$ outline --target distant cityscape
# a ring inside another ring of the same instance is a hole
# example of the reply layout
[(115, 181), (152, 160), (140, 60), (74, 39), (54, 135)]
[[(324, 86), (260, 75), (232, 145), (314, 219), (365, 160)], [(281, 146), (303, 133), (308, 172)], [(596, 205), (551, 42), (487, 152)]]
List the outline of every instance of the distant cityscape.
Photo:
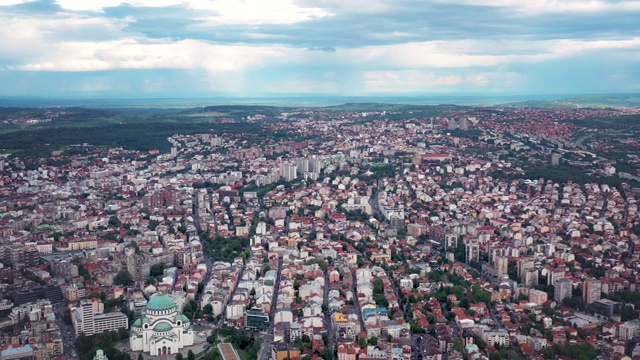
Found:
[[(317, 360), (635, 359), (640, 356), (640, 216), (640, 107), (437, 106), (389, 104), (350, 104), (332, 107), (217, 107), (130, 114), (119, 110), (4, 108), (0, 123), (0, 205), (0, 360), (94, 359)], [(130, 143), (119, 146), (111, 130), (128, 134)], [(36, 149), (22, 146), (32, 135), (43, 136)]]

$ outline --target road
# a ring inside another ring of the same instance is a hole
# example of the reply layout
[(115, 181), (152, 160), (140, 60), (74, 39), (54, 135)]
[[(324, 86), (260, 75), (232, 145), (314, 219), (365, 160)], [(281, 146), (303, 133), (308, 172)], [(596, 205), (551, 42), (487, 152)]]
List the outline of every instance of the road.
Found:
[(75, 335), (74, 330), (72, 325), (68, 325), (64, 323), (63, 319), (63, 315), (64, 307), (59, 304), (54, 305), (54, 310), (56, 318), (56, 324), (58, 325), (63, 343), (63, 350), (64, 354), (71, 360), (78, 359), (75, 344)]
[[(198, 232), (202, 231), (201, 230), (200, 223), (200, 210), (199, 203), (197, 194), (193, 194), (193, 212), (194, 224)], [(207, 270), (202, 282), (206, 285), (209, 281), (211, 277), (212, 271), (212, 264), (211, 257), (207, 250), (207, 248), (203, 246), (204, 259), (206, 266)], [(201, 294), (197, 294), (196, 301), (200, 301), (204, 293), (199, 293)]]
[(585, 140), (596, 134), (592, 133), (591, 134), (587, 134), (582, 136), (575, 141), (575, 146), (581, 149), (584, 149), (583, 145), (582, 145)]
[(325, 314), (325, 321), (327, 329), (327, 337), (328, 341), (327, 346), (330, 349), (334, 349), (334, 344), (336, 336), (336, 330), (333, 326), (332, 317), (333, 313), (328, 309), (329, 293), (331, 290), (331, 285), (329, 281), (329, 275), (328, 268), (325, 272), (325, 282), (323, 298), (323, 304), (326, 306), (327, 310)]
[[(356, 268), (351, 268), (350, 275), (352, 278), (352, 289), (354, 296), (353, 303), (359, 319), (360, 331), (364, 331), (365, 329), (362, 313), (358, 299), (357, 279), (356, 274)], [(353, 251), (357, 256), (358, 258), (362, 258), (364, 260), (364, 254), (354, 248)], [(349, 266), (343, 266), (342, 269), (349, 269)]]
[[(357, 280), (356, 273), (355, 269), (352, 269), (351, 272), (354, 297), (354, 302), (353, 300), (354, 307), (357, 312), (360, 325), (360, 331), (364, 331), (365, 329), (362, 311), (358, 300)], [(362, 254), (357, 255), (362, 257)]]
[(413, 335), (412, 336), (412, 352), (411, 359), (414, 360), (421, 360), (423, 359), (422, 350), (422, 336), (415, 334)]
[(274, 336), (274, 324), (276, 309), (279, 287), (280, 289), (280, 274), (281, 260), (279, 257), (276, 269), (271, 269), (276, 271), (276, 280), (275, 280), (271, 306), (269, 314), (269, 327), (266, 335), (263, 336), (263, 342), (259, 353), (258, 360), (266, 360), (270, 357), (271, 353), (271, 346), (273, 342)]
[(379, 196), (381, 192), (382, 184), (382, 180), (378, 178), (377, 183), (377, 188), (375, 194), (375, 196), (373, 196), (369, 199), (369, 203), (371, 206), (373, 213), (378, 214), (379, 214), (382, 220), (386, 222), (386, 220), (382, 214), (379, 207)]

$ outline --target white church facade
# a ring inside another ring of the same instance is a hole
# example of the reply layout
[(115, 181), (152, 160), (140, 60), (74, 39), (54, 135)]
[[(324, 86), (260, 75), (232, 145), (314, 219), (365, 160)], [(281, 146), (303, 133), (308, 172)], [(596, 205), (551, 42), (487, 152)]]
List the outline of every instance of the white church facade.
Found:
[(141, 351), (146, 352), (153, 356), (166, 355), (174, 354), (184, 347), (193, 345), (195, 334), (188, 318), (179, 312), (175, 303), (170, 296), (163, 294), (156, 294), (150, 298), (145, 311), (140, 318), (135, 321), (131, 328), (130, 343), (131, 351)]

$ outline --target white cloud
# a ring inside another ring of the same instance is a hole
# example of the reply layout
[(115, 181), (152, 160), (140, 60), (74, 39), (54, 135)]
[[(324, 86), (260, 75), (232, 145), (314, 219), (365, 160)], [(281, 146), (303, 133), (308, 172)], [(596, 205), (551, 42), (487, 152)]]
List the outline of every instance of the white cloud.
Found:
[(331, 15), (327, 10), (317, 7), (308, 7), (299, 5), (293, 0), (193, 0), (189, 1), (179, 0), (130, 0), (126, 1), (118, 0), (57, 0), (63, 8), (74, 11), (90, 11), (101, 12), (106, 8), (126, 4), (137, 7), (157, 7), (180, 6), (191, 9), (215, 13), (215, 14), (204, 18), (206, 23), (213, 26), (236, 24), (254, 25), (259, 24), (291, 24)]
[[(460, 0), (456, 3), (468, 5), (512, 8), (524, 16), (546, 13), (577, 13), (598, 12), (631, 11), (640, 11), (640, 2), (636, 1), (613, 1), (591, 0)], [(447, 0), (434, 0), (441, 3), (451, 3)]]
[(489, 67), (507, 64), (536, 62), (564, 57), (592, 51), (633, 49), (640, 50), (640, 37), (622, 40), (597, 40), (593, 41), (573, 40), (560, 40), (517, 42), (513, 41), (475, 40), (418, 42), (347, 49), (337, 51), (343, 56), (363, 65), (373, 64), (400, 69)]
[[(68, 13), (53, 18), (43, 17), (34, 18), (16, 17), (0, 13), (0, 57), (7, 66), (19, 66), (27, 62), (34, 62), (45, 61), (49, 54), (58, 51), (65, 43), (67, 38), (74, 39), (79, 35), (104, 39), (116, 39), (123, 36), (122, 29), (129, 20), (109, 19), (97, 17), (89, 17), (81, 15)], [(50, 64), (55, 63), (47, 59)]]
[(240, 71), (250, 67), (261, 66), (267, 58), (281, 56), (282, 50), (277, 48), (257, 46), (235, 46), (215, 45), (195, 40), (186, 40), (174, 42), (140, 43), (135, 38), (103, 42), (64, 42), (49, 50), (47, 55), (19, 67), (23, 70), (40, 71), (92, 71), (116, 69), (201, 69), (213, 73)]
[(291, 24), (331, 15), (328, 11), (317, 7), (302, 7), (292, 0), (225, 0), (211, 1), (202, 0), (189, 3), (189, 7), (199, 10), (214, 10), (218, 15), (207, 18), (207, 23), (211, 25), (248, 24)]
[(442, 73), (425, 70), (400, 70), (396, 71), (368, 71), (363, 74), (363, 81), (368, 91), (373, 92), (393, 92), (398, 91), (403, 92), (426, 91), (447, 91), (453, 88), (457, 90), (464, 88), (489, 88), (493, 91), (501, 89), (505, 89), (511, 86), (522, 82), (523, 78), (520, 74), (512, 72), (488, 72), (461, 74), (454, 74)]
[[(136, 20), (130, 17), (119, 19), (107, 18), (101, 12), (106, 7), (126, 3), (119, 0), (58, 0), (68, 10), (51, 17), (31, 16), (20, 13), (0, 13), (0, 66), (4, 69), (15, 69), (31, 71), (95, 71), (119, 69), (187, 69), (202, 70), (210, 75), (204, 82), (227, 89), (253, 88), (249, 71), (261, 68), (279, 71), (289, 79), (269, 86), (272, 91), (300, 91), (339, 92), (357, 82), (365, 82), (368, 91), (380, 92), (395, 89), (399, 91), (419, 91), (460, 87), (491, 88), (523, 83), (526, 79), (519, 74), (505, 71), (512, 64), (527, 64), (599, 52), (628, 50), (629, 60), (640, 55), (640, 37), (609, 40), (588, 40), (570, 39), (521, 41), (515, 38), (504, 40), (465, 39), (416, 42), (402, 42), (410, 33), (384, 28), (385, 34), (368, 33), (369, 37), (383, 36), (396, 44), (345, 48), (337, 48), (335, 52), (309, 51), (302, 48), (282, 45), (216, 44), (202, 40), (153, 38), (128, 33), (127, 25)], [(219, 26), (221, 31), (229, 24), (242, 24), (247, 32), (244, 36), (254, 39), (286, 39), (287, 35), (271, 35), (259, 24), (289, 24), (367, 7), (365, 1), (311, 0), (307, 3), (299, 3), (294, 0), (198, 0), (187, 2), (180, 0), (129, 0), (131, 6), (181, 6), (203, 11), (199, 30)], [(516, 11), (536, 13), (546, 6), (546, 11), (586, 11), (600, 7), (606, 9), (635, 8), (628, 2), (581, 1), (461, 0), (468, 4), (511, 7)], [(375, 0), (367, 11), (379, 11), (392, 5)], [(324, 75), (320, 77), (295, 77), (308, 71)], [(149, 83), (147, 88), (160, 88), (168, 85), (160, 83)], [(17, 3), (22, 1), (12, 0), (4, 3)], [(76, 13), (70, 12), (76, 10), (90, 11)]]
[[(22, 18), (0, 14), (0, 57), (7, 68), (19, 67), (28, 70), (69, 71), (145, 68), (203, 69), (212, 72), (230, 72), (264, 65), (267, 60), (280, 59), (281, 64), (303, 65), (311, 63), (326, 67), (370, 69), (381, 70), (490, 67), (508, 64), (537, 62), (580, 54), (592, 51), (640, 49), (640, 37), (615, 40), (552, 40), (540, 41), (494, 40), (462, 40), (414, 42), (344, 49), (339, 47), (335, 53), (323, 52), (309, 52), (303, 49), (281, 45), (219, 45), (197, 40), (176, 41), (168, 39), (133, 38), (125, 33), (123, 28), (134, 19), (111, 19), (103, 17), (68, 13), (60, 14), (53, 18)], [(73, 40), (77, 34), (99, 34), (105, 41), (91, 40), (83, 41)], [(266, 10), (263, 17), (272, 21), (283, 21), (290, 11), (272, 17)], [(289, 4), (292, 0), (279, 0), (268, 4), (273, 9)], [(257, 39), (273, 36), (255, 31), (249, 36)], [(248, 15), (243, 20), (260, 21), (259, 16)], [(209, 1), (195, 1), (193, 6), (206, 6)], [(293, 7), (289, 10), (293, 12), (309, 7)], [(440, 82), (455, 82), (459, 79), (447, 78)], [(234, 0), (220, 0), (215, 4), (227, 2), (238, 3)], [(238, 5), (236, 10), (227, 10), (230, 15), (245, 5)], [(169, 3), (176, 0), (162, 0), (160, 4)], [(302, 11), (300, 16), (308, 16), (308, 12)], [(251, 5), (253, 0), (247, 0), (246, 5)], [(226, 21), (235, 21), (231, 15)], [(259, 5), (255, 13), (262, 9)]]
[(130, 0), (126, 1), (118, 0), (57, 0), (58, 4), (65, 9), (73, 11), (101, 11), (105, 8), (118, 6), (124, 4), (128, 4), (132, 6), (144, 6), (148, 7), (152, 6), (157, 7), (163, 7), (182, 4), (184, 1), (176, 0)]
[(32, 1), (33, 0), (0, 0), (0, 6), (8, 6), (17, 5), (25, 3)]
[(398, 4), (403, 2), (398, 0), (394, 1), (382, 0), (302, 0), (301, 2), (310, 6), (326, 9), (331, 9), (337, 13), (356, 13), (360, 14), (383, 13), (387, 13), (396, 9), (397, 9)]

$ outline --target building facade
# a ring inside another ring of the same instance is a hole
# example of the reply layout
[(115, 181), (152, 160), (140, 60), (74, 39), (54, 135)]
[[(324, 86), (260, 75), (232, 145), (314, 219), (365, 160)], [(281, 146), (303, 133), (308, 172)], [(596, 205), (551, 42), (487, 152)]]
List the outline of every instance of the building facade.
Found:
[(583, 282), (583, 299), (586, 304), (590, 304), (600, 299), (601, 295), (601, 282), (596, 279), (588, 279)]
[(114, 331), (121, 328), (128, 329), (128, 318), (125, 314), (120, 312), (104, 313), (104, 305), (97, 299), (89, 299), (85, 300), (81, 300), (79, 306), (72, 309), (72, 322), (77, 335), (83, 334), (89, 336), (107, 331)]
[(563, 299), (572, 297), (573, 285), (573, 280), (569, 278), (565, 278), (560, 280), (556, 281), (554, 288), (554, 300), (561, 303)]
[(269, 315), (262, 309), (258, 308), (248, 309), (245, 316), (245, 329), (253, 331), (266, 331), (269, 326)]
[(499, 256), (495, 258), (494, 269), (494, 276), (498, 278), (500, 278), (508, 273), (508, 258), (503, 256)]

